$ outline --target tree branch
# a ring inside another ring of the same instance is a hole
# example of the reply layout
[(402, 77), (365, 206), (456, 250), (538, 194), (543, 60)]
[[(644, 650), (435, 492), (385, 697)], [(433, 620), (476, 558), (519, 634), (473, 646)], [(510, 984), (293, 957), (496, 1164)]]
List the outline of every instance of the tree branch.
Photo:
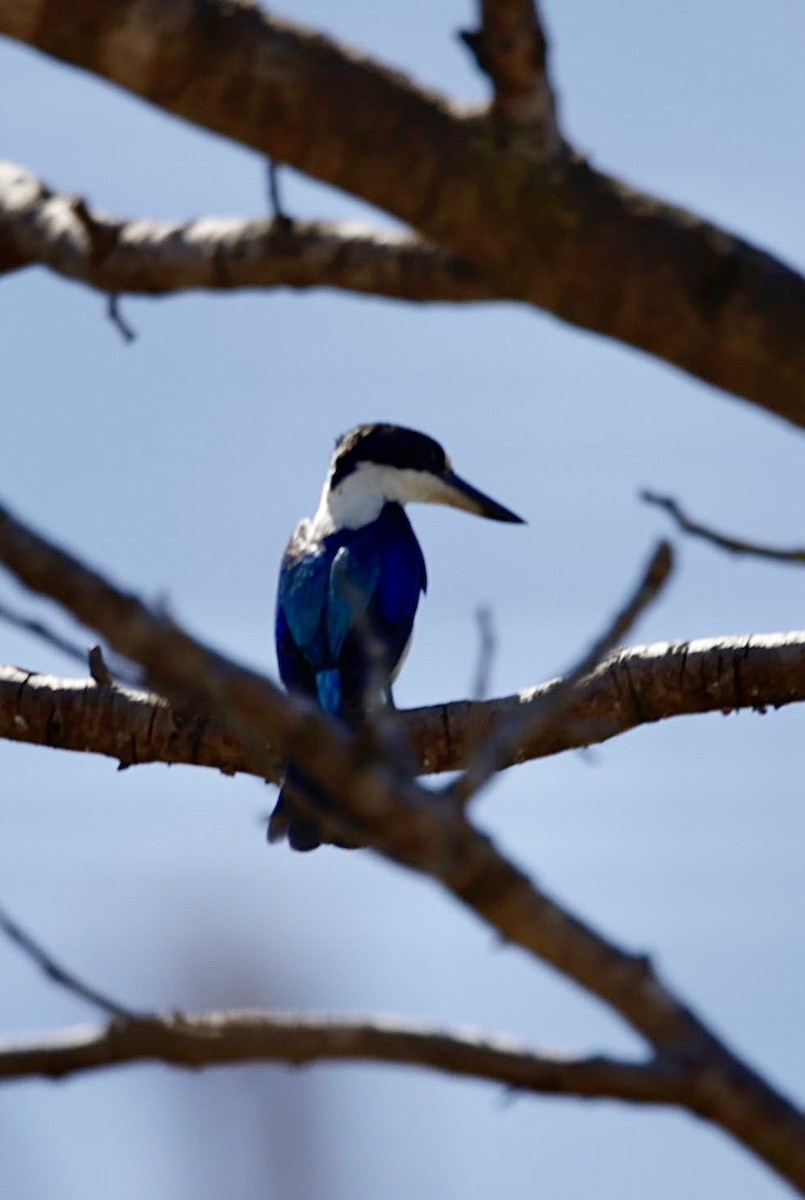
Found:
[(179, 628), (0, 510), (0, 557), (26, 586), (52, 596), (85, 624), (97, 628), (118, 652), (140, 663), (156, 686), (192, 705), (202, 703), (243, 739), (259, 764), (266, 740), (276, 736), (291, 758), (338, 803), (331, 817), (322, 813), (324, 831), (341, 835), (344, 827), (390, 859), (441, 882), (454, 898), (497, 931), (504, 939), (541, 958), (612, 1008), (653, 1046), (658, 1056), (684, 1073), (689, 1090), (687, 1108), (731, 1133), (792, 1183), (805, 1191), (805, 1115), (743, 1063), (664, 985), (645, 956), (626, 953), (555, 902), (464, 819), (457, 806), (424, 791), (384, 763), (368, 758), (366, 744), (347, 728), (294, 697), (285, 696), (267, 680), (208, 650)]
[(641, 499), (666, 511), (682, 531), (706, 541), (721, 549), (737, 555), (747, 555), (773, 561), (802, 565), (805, 561), (805, 548), (780, 548), (752, 542), (721, 533), (690, 518), (673, 497), (659, 495), (645, 489), (640, 494)]
[[(714, 228), (632, 192), (576, 160), (551, 171), (519, 145), (500, 145), (486, 117), (458, 113), (443, 101), (325, 41), (275, 21), (255, 8), (217, 0), (142, 6), (134, 0), (83, 0), (80, 20), (43, 0), (0, 0), (0, 29), (96, 72), (161, 105), (385, 207), (461, 258), (473, 262), (506, 293), (547, 308), (568, 319), (640, 346), (805, 425), (805, 282), (774, 260)], [(166, 619), (0, 511), (0, 554), (22, 581), (65, 605), (79, 620), (98, 629), (119, 652), (143, 664), (151, 683), (178, 704), (209, 710), (243, 744), (256, 771), (271, 769), (265, 742), (273, 738), (335, 796), (345, 815), (376, 849), (401, 864), (428, 874), (508, 940), (545, 960), (619, 1012), (685, 1081), (685, 1107), (726, 1129), (801, 1189), (805, 1187), (805, 1121), (798, 1110), (742, 1063), (665, 987), (646, 958), (625, 953), (555, 903), (440, 797), (430, 796), (382, 762), (372, 761), (357, 737), (255, 674), (208, 650)], [(718, 672), (713, 684), (720, 700), (731, 693)], [(322, 119), (311, 127), (305, 115), (315, 109)], [(6, 262), (19, 266), (19, 252), (12, 247)]]
[(548, 45), (534, 0), (480, 0), (480, 29), (462, 32), (461, 37), (470, 49), (480, 68), (489, 77), (494, 89), (492, 113), (500, 135), (512, 144), (512, 138), (526, 136), (531, 151), (537, 153), (546, 164), (555, 160), (562, 151), (563, 145), (557, 122), (555, 100), (547, 69)]
[(500, 721), (486, 737), (479, 740), (476, 751), (463, 774), (449, 786), (448, 793), (455, 802), (463, 806), (515, 755), (521, 745), (565, 729), (577, 685), (599, 665), (602, 659), (630, 629), (638, 617), (663, 589), (672, 571), (672, 552), (669, 542), (660, 542), (636, 586), (627, 601), (567, 676), (553, 690), (550, 701), (536, 707), (535, 711), (520, 707)]
[[(520, 713), (534, 726), (500, 764), (507, 766), (603, 742), (643, 725), (684, 715), (763, 710), (805, 701), (805, 631), (638, 646), (617, 652), (573, 688), (562, 723), (538, 724), (539, 713), (554, 707), (557, 692), (566, 688), (562, 677), (513, 695), (484, 701), (460, 701), (398, 712), (402, 731), (423, 774), (465, 769), (474, 753), (500, 721)], [(279, 782), (284, 760), (276, 732), (257, 766), (244, 743), (211, 714), (172, 706), (156, 694), (126, 686), (98, 687), (89, 679), (65, 679), (0, 665), (0, 738), (63, 749), (96, 753), (116, 759), (121, 767), (156, 762), (205, 766), (230, 774), (247, 773)]]
[(0, 1042), (0, 1081), (35, 1076), (55, 1078), (115, 1064), (147, 1060), (194, 1068), (260, 1061), (297, 1066), (319, 1061), (368, 1061), (424, 1067), (454, 1075), (486, 1080), (525, 1092), (592, 1098), (609, 1098), (641, 1103), (678, 1103), (685, 1084), (673, 1067), (654, 1061), (631, 1063), (598, 1056), (585, 1059), (536, 1053), (510, 1039), (492, 1039), (465, 1032), (457, 1033), (389, 1019), (343, 1019), (251, 1012), (247, 1011), (115, 1020), (108, 1025), (73, 1028), (27, 1041), (17, 1039)]
[[(79, 22), (72, 11), (42, 0), (0, 0), (0, 31), (101, 76), (165, 109), (364, 199), (394, 215), (461, 260), (472, 263), (498, 293), (544, 308), (565, 320), (633, 345), (805, 427), (805, 279), (771, 256), (686, 211), (668, 205), (592, 168), (584, 158), (568, 155), (547, 169), (531, 147), (500, 145), (491, 115), (470, 113), (327, 38), (279, 20), (255, 6), (224, 0), (165, 0), (157, 7), (130, 0), (83, 0)], [(18, 264), (19, 253), (12, 248), (8, 265)]]
[[(117, 760), (121, 769), (138, 764), (155, 763), (198, 765), (215, 768), (228, 775), (241, 772), (261, 775), (241, 740), (229, 733), (223, 724), (202, 712), (194, 713), (179, 706), (171, 707), (165, 699), (151, 692), (117, 684), (111, 687), (98, 686), (91, 678), (65, 679), (0, 665), (0, 738), (65, 750), (94, 752)], [(279, 750), (275, 749), (267, 777), (279, 781), (284, 765)]]
[(410, 234), (374, 231), (356, 224), (270, 220), (199, 219), (184, 224), (114, 218), (90, 209), (82, 198), (54, 191), (22, 167), (0, 159), (0, 273), (38, 264), (116, 297), (122, 293), (163, 294), (193, 289), (296, 288), (328, 287), (413, 301), (475, 301), (496, 298), (495, 289), (484, 281), (478, 269)]

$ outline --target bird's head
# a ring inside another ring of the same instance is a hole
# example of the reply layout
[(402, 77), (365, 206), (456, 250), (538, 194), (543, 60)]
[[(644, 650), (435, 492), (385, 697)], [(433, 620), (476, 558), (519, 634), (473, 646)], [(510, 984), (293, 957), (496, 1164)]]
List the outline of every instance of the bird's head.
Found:
[(397, 425), (379, 423), (357, 426), (337, 440), (323, 497), (335, 526), (357, 527), (375, 518), (386, 501), (395, 501), (402, 504), (415, 501), (448, 505), (494, 520), (512, 523), (524, 523), (521, 518), (459, 477), (440, 444), (429, 436)]

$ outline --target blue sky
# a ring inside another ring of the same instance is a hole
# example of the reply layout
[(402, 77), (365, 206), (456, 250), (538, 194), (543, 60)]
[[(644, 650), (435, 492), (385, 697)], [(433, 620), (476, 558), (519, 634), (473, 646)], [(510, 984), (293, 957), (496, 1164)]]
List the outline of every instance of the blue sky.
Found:
[[(0, 281), (0, 348), (3, 372), (0, 496), (22, 515), (148, 597), (167, 597), (178, 616), (215, 645), (275, 673), (271, 631), (275, 568), (294, 520), (314, 507), (334, 436), (361, 420), (395, 419), (440, 437), (461, 473), (529, 519), (527, 528), (501, 527), (446, 510), (412, 510), (432, 579), (396, 699), (405, 706), (465, 695), (475, 667), (477, 605), (491, 605), (500, 641), (492, 687), (506, 693), (562, 671), (620, 602), (665, 523), (635, 498), (643, 485), (672, 492), (710, 522), (779, 543), (802, 543), (800, 433), (649, 358), (512, 305), (427, 309), (335, 295), (253, 294), (123, 302), (138, 341), (124, 346), (95, 294), (36, 270)], [(76, 970), (135, 1008), (267, 1005), (346, 1012), (379, 1010), (520, 1035), (540, 1047), (631, 1052), (637, 1046), (623, 1026), (551, 974), (495, 941), (429, 884), (364, 856), (328, 851), (305, 857), (265, 848), (260, 825), (274, 791), (189, 768), (148, 767), (117, 774), (109, 762), (0, 743), (0, 901)], [(60, 1084), (35, 1083), (0, 1089), (3, 1177), (14, 1200), (252, 1196), (424, 1195), (577, 1197), (662, 1199), (714, 1189), (740, 1200), (774, 1200), (787, 1190), (722, 1136), (678, 1114), (545, 1100), (508, 1100), (494, 1089), (396, 1070), (350, 1067), (226, 1070), (192, 1077), (145, 1065)], [(691, 719), (635, 732), (587, 756), (571, 755), (510, 772), (478, 802), (477, 821), (557, 895), (623, 945), (649, 951), (678, 990), (775, 1081), (803, 1100), (805, 979), (802, 963), (802, 711)], [(805, 13), (795, 1), (710, 0), (666, 6), (555, 0), (545, 5), (566, 132), (601, 167), (716, 220), (804, 269), (805, 165), (800, 154)], [(174, 218), (265, 213), (264, 172), (260, 159), (27, 50), (0, 42), (0, 153), (114, 214)], [(805, 576), (791, 568), (732, 562), (701, 545), (682, 543), (674, 583), (633, 635), (633, 642), (801, 627)], [(457, 97), (481, 98), (485, 88), (453, 34), (472, 19), (460, 2), (391, 6), (305, 0), (282, 11), (352, 41)], [(0, 941), (0, 1030), (26, 1032), (95, 1018)], [(344, 196), (284, 172), (285, 203), (294, 215), (386, 220)], [(0, 627), (1, 660), (69, 675), (75, 668), (41, 645)], [(0, 599), (47, 613), (0, 578)]]

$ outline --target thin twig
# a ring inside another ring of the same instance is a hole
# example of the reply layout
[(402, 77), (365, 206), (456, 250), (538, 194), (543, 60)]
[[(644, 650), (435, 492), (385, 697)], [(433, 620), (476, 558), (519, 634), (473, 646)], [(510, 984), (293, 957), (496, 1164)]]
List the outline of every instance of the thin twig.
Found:
[(38, 619), (27, 617), (11, 609), (0, 601), (0, 619), (17, 628), (38, 638), (65, 655), (82, 664), (86, 663), (87, 652), (86, 647), (63, 636), (55, 631)]
[(672, 517), (681, 530), (693, 536), (698, 537), (724, 550), (737, 555), (748, 555), (774, 561), (801, 565), (805, 563), (805, 547), (791, 548), (780, 548), (752, 542), (719, 532), (689, 518), (674, 498), (657, 494), (648, 490), (642, 490), (639, 495), (641, 500), (664, 510)]
[(538, 712), (515, 712), (510, 718), (503, 720), (480, 746), (474, 759), (463, 774), (445, 789), (445, 794), (462, 809), (515, 753), (517, 745), (564, 723), (571, 705), (575, 686), (593, 671), (610, 651), (617, 646), (638, 617), (657, 596), (669, 577), (672, 567), (672, 552), (669, 543), (663, 541), (658, 546), (637, 586), (626, 603), (552, 694), (548, 703)]
[(565, 678), (565, 686), (571, 690), (579, 680), (591, 672), (610, 651), (616, 647), (649, 605), (657, 598), (670, 576), (673, 566), (673, 552), (669, 542), (662, 540), (653, 553), (646, 569), (632, 595), (612, 620), (608, 627), (571, 672)]
[(282, 202), (279, 184), (279, 167), (272, 157), (267, 157), (267, 186), (269, 203), (274, 221), (289, 233), (293, 227), (293, 222), (285, 210)]
[(15, 946), (31, 959), (49, 979), (114, 1017), (134, 1019), (136, 1014), (80, 980), (77, 976), (57, 962), (40, 944), (10, 917), (4, 910), (0, 907), (0, 928)]
[(109, 293), (107, 297), (107, 315), (110, 321), (118, 330), (123, 340), (128, 344), (132, 343), (137, 339), (137, 334), (131, 325), (127, 322), (122, 313), (120, 305), (120, 296), (116, 293)]
[(99, 644), (95, 644), (89, 649), (88, 656), (88, 663), (91, 676), (95, 683), (101, 686), (109, 687), (113, 686), (114, 681), (105, 662), (102, 649)]
[[(106, 682), (96, 676), (93, 669), (93, 663), (98, 661), (93, 657), (94, 646), (88, 651), (86, 647), (65, 637), (40, 620), (25, 616), (0, 601), (0, 619), (16, 628), (34, 636), (70, 658), (83, 665), (89, 660), (90, 673), (96, 682)], [(113, 672), (120, 681), (135, 687), (141, 682), (139, 672), (134, 665), (113, 656)], [(102, 667), (108, 671), (106, 661), (102, 658)], [(110, 672), (109, 681), (114, 682)]]
[(471, 691), (472, 700), (479, 701), (486, 699), (490, 690), (491, 673), (497, 646), (492, 609), (488, 606), (480, 606), (475, 613), (479, 639), (478, 654), (474, 681)]

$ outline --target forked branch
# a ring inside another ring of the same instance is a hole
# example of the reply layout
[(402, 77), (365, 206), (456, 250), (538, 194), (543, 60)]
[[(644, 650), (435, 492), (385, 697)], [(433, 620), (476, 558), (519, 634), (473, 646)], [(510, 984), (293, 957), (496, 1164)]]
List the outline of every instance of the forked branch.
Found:
[(154, 686), (189, 705), (202, 704), (242, 739), (259, 763), (266, 738), (277, 737), (295, 761), (336, 799), (343, 817), (374, 849), (401, 864), (432, 877), (506, 940), (541, 958), (612, 1008), (651, 1044), (656, 1055), (686, 1077), (686, 1107), (731, 1133), (800, 1189), (805, 1190), (805, 1117), (793, 1104), (737, 1058), (661, 980), (645, 956), (626, 953), (565, 909), (498, 851), (491, 840), (472, 827), (453, 804), (425, 792), (387, 764), (367, 759), (365, 746), (350, 731), (293, 698), (285, 696), (267, 680), (210, 651), (167, 620), (4, 512), (0, 514), (0, 557), (24, 584), (56, 599), (84, 623), (97, 629), (118, 652), (140, 663)]
[[(569, 151), (548, 165), (529, 134), (501, 139), (494, 114), (468, 110), (331, 39), (278, 19), (259, 6), (225, 0), (164, 0), (157, 6), (126, 0), (82, 0), (80, 22), (71, 8), (41, 0), (0, 0), (0, 32), (101, 76), (164, 109), (335, 186), (388, 212), (428, 241), (481, 272), (483, 286), (639, 348), (801, 425), (805, 425), (805, 279), (777, 259), (696, 215), (674, 207), (594, 168), (584, 157)], [(499, 81), (520, 80), (521, 66), (540, 61), (527, 49), (525, 54), (495, 52)], [(488, 4), (489, 22), (505, 13), (533, 13), (523, 0)], [(517, 82), (511, 95), (527, 109), (534, 96)], [(6, 267), (20, 266), (20, 251), (10, 247)], [(248, 97), (248, 103), (231, 103), (235, 94)]]
[(151, 1059), (182, 1066), (199, 1067), (265, 1060), (297, 1065), (326, 1060), (358, 1060), (415, 1065), (492, 1081), (523, 1091), (584, 1097), (603, 1097), (649, 1103), (678, 1101), (683, 1080), (671, 1065), (652, 1060), (633, 1062), (598, 1057), (583, 1059), (538, 1053), (509, 1039), (483, 1037), (479, 1034), (438, 1029), (387, 1018), (349, 1019), (251, 1011), (194, 1015), (133, 1013), (110, 999), (54, 959), (33, 936), (0, 909), (0, 930), (52, 981), (114, 1018), (104, 1027), (68, 1030), (29, 1040), (0, 1041), (0, 1081), (42, 1075), (54, 1078), (112, 1064)]

